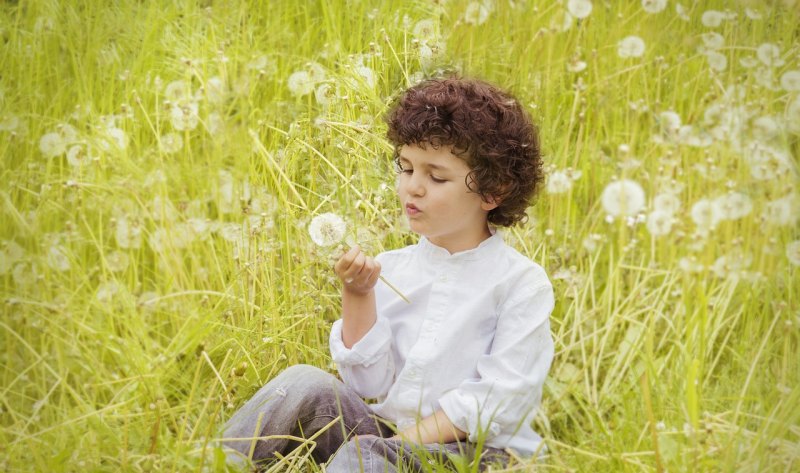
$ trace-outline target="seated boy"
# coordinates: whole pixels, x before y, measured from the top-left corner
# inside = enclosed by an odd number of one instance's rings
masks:
[[[315,437],[314,459],[328,463],[326,472],[396,471],[401,463],[415,472],[430,457],[448,461],[449,454],[474,455],[477,443],[482,443],[480,464],[507,459],[507,448],[525,457],[539,452],[541,439],[530,427],[554,353],[548,319],[554,304],[553,290],[544,269],[505,244],[496,226],[510,226],[520,221],[543,177],[537,131],[516,99],[485,82],[457,78],[425,81],[405,91],[388,114],[388,137],[396,149],[397,192],[412,231],[421,236],[417,244],[371,257],[353,246],[333,267],[342,284],[342,317],[332,327],[329,344],[343,381],[311,366],[291,367],[270,382],[227,422],[225,437],[247,439],[225,443],[257,462],[290,452],[298,443],[281,436]],[[409,304],[377,279],[382,274],[409,298]],[[367,405],[362,398],[378,399],[376,404]]]

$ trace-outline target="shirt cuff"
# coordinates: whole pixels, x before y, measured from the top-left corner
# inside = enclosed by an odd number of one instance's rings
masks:
[[[367,367],[379,360],[391,347],[391,329],[387,320],[378,317],[375,323],[365,335],[350,348],[345,347],[341,335],[343,322],[340,318],[332,326],[329,340],[332,360],[339,365],[360,365]]]
[[[439,400],[439,404],[442,410],[454,426],[460,430],[467,433],[469,442],[477,442],[483,433],[485,433],[485,439],[488,440],[500,434],[501,428],[499,424],[488,419],[482,418],[479,413],[482,407],[479,400],[474,397],[461,393],[457,388],[444,394]]]

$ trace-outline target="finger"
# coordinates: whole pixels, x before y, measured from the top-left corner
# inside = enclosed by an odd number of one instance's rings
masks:
[[[345,272],[352,264],[355,258],[360,251],[360,249],[357,245],[351,248],[341,256],[334,266],[334,269],[337,274],[341,274]]]

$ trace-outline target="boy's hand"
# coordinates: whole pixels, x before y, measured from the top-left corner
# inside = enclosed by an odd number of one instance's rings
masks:
[[[380,264],[372,258],[364,254],[359,246],[354,246],[340,258],[334,266],[334,270],[336,274],[342,281],[344,285],[344,290],[353,294],[364,295],[368,294],[374,287],[377,283],[381,269]]]

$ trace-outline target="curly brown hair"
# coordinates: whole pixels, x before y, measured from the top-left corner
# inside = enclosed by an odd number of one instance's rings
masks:
[[[404,145],[432,146],[437,149],[442,146],[451,146],[453,154],[465,160],[471,170],[466,179],[467,187],[485,200],[495,199],[500,205],[488,213],[488,222],[500,226],[510,226],[524,219],[525,211],[544,179],[544,174],[537,128],[518,102],[513,96],[484,81],[454,77],[424,81],[404,91],[393,105],[386,117],[388,127],[387,136],[395,148],[395,162],[399,159],[400,148]]]

